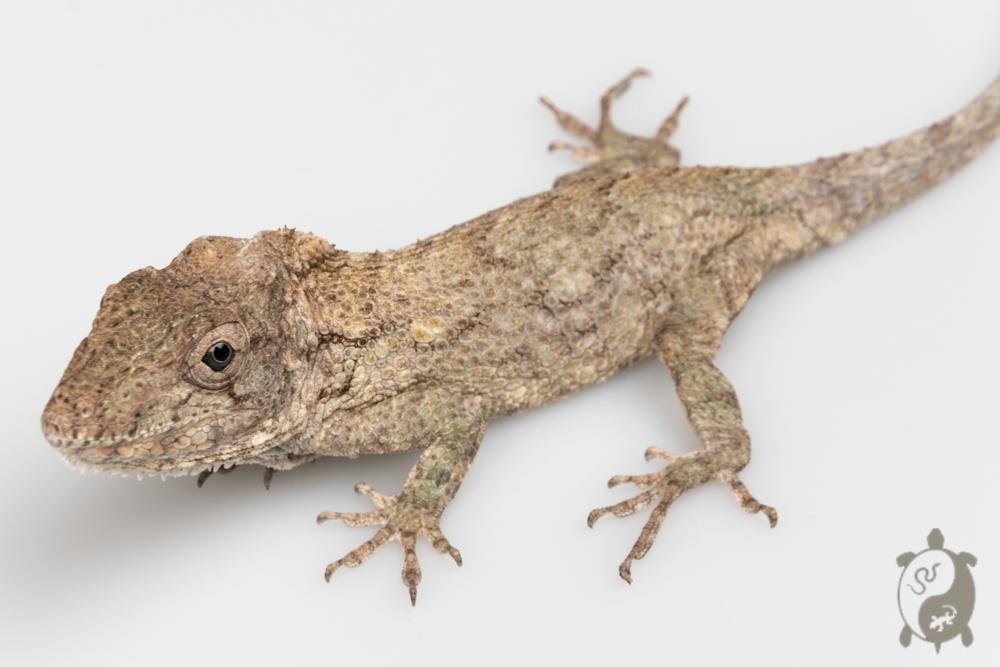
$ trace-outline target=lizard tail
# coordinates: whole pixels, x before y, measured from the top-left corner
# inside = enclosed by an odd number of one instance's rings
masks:
[[[821,159],[796,168],[802,180],[797,183],[800,201],[800,221],[814,233],[821,245],[836,243],[913,199],[922,192],[944,180],[978,155],[1000,134],[1000,77],[978,97],[952,116],[909,135],[881,145],[834,157]]]

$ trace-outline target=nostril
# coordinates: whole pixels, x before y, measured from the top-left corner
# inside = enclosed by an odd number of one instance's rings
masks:
[[[73,408],[78,415],[84,418],[90,417],[93,411],[93,407],[92,400],[85,398],[80,398],[74,403]]]
[[[95,412],[93,400],[89,396],[72,395],[76,392],[69,392],[64,389],[60,389],[55,392],[46,406],[41,417],[41,424],[44,432],[60,438],[71,438],[76,439],[89,436],[90,429],[86,428],[87,420],[92,419]]]

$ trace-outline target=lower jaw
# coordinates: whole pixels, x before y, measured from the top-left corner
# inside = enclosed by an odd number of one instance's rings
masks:
[[[96,451],[90,456],[86,456],[87,449],[60,448],[56,448],[66,465],[83,472],[94,472],[121,476],[150,477],[181,477],[198,475],[206,471],[215,472],[222,468],[235,466],[235,461],[228,457],[206,457],[202,459],[181,460],[133,459],[100,456]]]

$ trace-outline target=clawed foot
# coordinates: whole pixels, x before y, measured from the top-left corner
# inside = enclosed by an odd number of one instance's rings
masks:
[[[612,477],[608,482],[609,489],[623,483],[631,483],[643,490],[633,497],[615,504],[593,510],[587,518],[588,526],[592,527],[599,518],[609,513],[619,517],[629,516],[645,508],[654,501],[658,501],[634,545],[619,568],[619,574],[628,583],[632,583],[631,566],[634,561],[641,559],[647,554],[653,543],[670,505],[685,491],[713,478],[722,481],[730,487],[745,510],[752,513],[761,512],[767,516],[772,527],[777,524],[777,514],[774,508],[760,503],[749,492],[739,479],[732,466],[726,464],[724,452],[703,450],[679,456],[673,455],[661,449],[650,447],[645,454],[646,461],[657,459],[666,461],[668,465],[659,471],[642,475],[620,475]]]
[[[377,509],[369,512],[323,512],[317,516],[317,523],[321,524],[329,520],[339,520],[349,526],[381,526],[373,537],[338,560],[331,563],[326,567],[324,576],[328,583],[333,573],[342,566],[355,567],[365,561],[381,546],[394,539],[400,539],[404,553],[404,563],[402,571],[402,579],[409,591],[411,604],[415,605],[417,589],[421,579],[421,571],[415,551],[416,537],[423,534],[438,552],[450,554],[458,566],[462,565],[461,553],[450,544],[441,531],[438,516],[404,496],[387,496],[376,491],[366,484],[360,483],[355,486],[355,492],[368,496]]]
[[[668,144],[668,140],[677,128],[680,114],[688,101],[687,97],[682,98],[674,110],[661,124],[655,136],[651,138],[639,137],[622,132],[611,123],[610,113],[612,102],[627,90],[633,79],[650,74],[646,69],[638,68],[608,90],[600,100],[601,114],[599,124],[596,130],[556,106],[545,97],[540,98],[541,103],[552,111],[559,125],[568,133],[584,140],[591,145],[579,146],[558,141],[550,143],[549,150],[567,150],[578,160],[584,163],[606,163],[604,172],[626,168],[659,167],[676,166],[680,159],[680,152]]]

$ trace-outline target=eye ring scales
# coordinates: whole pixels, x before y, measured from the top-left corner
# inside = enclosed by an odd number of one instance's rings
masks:
[[[231,321],[220,325],[205,333],[192,343],[187,354],[184,373],[187,380],[198,386],[208,390],[221,390],[232,384],[251,356],[249,352],[249,336],[244,326],[238,321]]]

